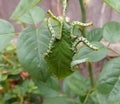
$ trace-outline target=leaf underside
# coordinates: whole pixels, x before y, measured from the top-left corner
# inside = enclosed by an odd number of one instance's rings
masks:
[[[65,77],[72,73],[71,68],[71,63],[73,55],[73,52],[71,48],[72,48],[72,41],[70,36],[70,32],[69,30],[71,29],[67,29],[65,26],[62,31],[62,36],[60,40],[56,40],[53,45],[53,48],[51,49],[51,53],[47,54],[49,55],[45,57],[46,60],[48,64],[49,68],[50,71],[56,75],[58,79],[64,78]]]

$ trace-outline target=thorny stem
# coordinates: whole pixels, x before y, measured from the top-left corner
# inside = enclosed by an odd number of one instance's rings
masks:
[[[86,8],[84,4],[84,0],[79,0],[80,7],[81,9],[82,21],[84,23],[86,23]],[[84,26],[82,33],[84,37],[85,34],[85,27]]]
[[[90,62],[87,63],[88,67],[89,75],[91,83],[91,88],[94,88],[94,78],[93,74],[92,70],[93,72],[92,66]]]
[[[85,23],[86,21],[86,7],[84,6],[84,2],[83,1],[85,0],[79,0],[81,11],[82,18],[82,22]]]
[[[91,87],[89,91],[86,96],[84,101],[83,104],[87,104],[86,103],[88,99],[88,98],[95,89],[94,80],[94,78],[92,70],[93,70],[92,67],[91,63],[89,62],[87,62],[88,70],[90,78]]]
[[[82,18],[82,22],[85,23],[86,21],[86,8],[84,4],[84,0],[79,0],[80,5],[81,9]],[[91,63],[90,62],[86,63],[88,64],[88,70],[90,78],[91,83],[91,87],[94,88],[94,79],[92,69]],[[85,34],[85,27],[82,32],[84,37]]]
[[[84,4],[84,0],[79,0],[80,8],[81,8],[82,22],[85,23],[86,23],[86,8]],[[91,63],[89,61],[87,64],[88,68],[89,76],[90,77],[91,89],[94,89],[94,78],[92,70],[93,70],[92,67]],[[89,91],[85,99],[84,104],[85,104],[89,96],[90,96],[91,91],[90,89],[90,93]],[[85,27],[82,31],[83,36],[85,36]]]

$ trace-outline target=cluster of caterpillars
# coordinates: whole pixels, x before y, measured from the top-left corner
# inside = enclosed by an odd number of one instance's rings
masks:
[[[54,16],[50,10],[49,9],[48,14],[50,17],[49,16],[48,20],[47,24],[48,22],[48,27],[50,31],[51,35],[51,37],[48,47],[47,54],[49,54],[50,53],[53,46],[53,44],[57,38],[58,39],[60,40],[61,36],[57,37],[56,33],[51,24],[50,19],[54,19],[58,21],[60,24],[61,26],[62,24],[62,23],[60,19]],[[74,51],[78,43],[82,42],[88,46],[90,48],[94,50],[98,50],[98,47],[97,47],[93,45],[84,37],[80,37],[76,38],[76,39],[73,44],[72,46],[72,50]],[[85,27],[91,26],[92,24],[92,22],[88,23],[82,23],[78,21],[73,21],[71,24],[71,30],[70,34],[71,38],[74,38],[74,28],[75,26],[79,26],[80,28]],[[61,28],[61,33],[62,31],[62,26]],[[63,34],[58,34],[61,35]]]
[[[47,25],[49,30],[51,34],[51,37],[49,42],[47,51],[44,55],[49,67],[49,70],[53,73],[59,78],[65,77],[66,76],[73,72],[72,70],[77,64],[88,61],[88,58],[86,58],[78,60],[73,61],[73,56],[77,54],[77,45],[81,42],[83,42],[85,45],[94,50],[98,50],[98,47],[95,46],[90,43],[85,37],[81,36],[75,34],[75,28],[80,29],[80,30],[82,34],[86,26],[87,27],[93,25],[93,23],[91,22],[87,23],[83,23],[78,21],[68,22],[67,23],[66,18],[65,11],[66,13],[67,4],[68,0],[63,0],[63,13],[62,18],[57,17],[49,10],[48,9],[48,14],[49,18],[47,20]]]

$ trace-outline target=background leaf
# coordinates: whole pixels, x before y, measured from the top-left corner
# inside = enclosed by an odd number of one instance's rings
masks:
[[[99,77],[96,85],[97,87],[98,98],[99,96],[100,98],[102,103],[100,104],[119,104],[120,100],[120,57],[118,58],[113,59],[106,64],[103,68],[102,72]]]
[[[100,28],[96,28],[94,29],[89,32],[88,33],[86,36],[87,39],[91,42],[96,41],[100,41],[101,40],[103,36],[102,37],[103,33],[102,35],[102,29]]]
[[[101,60],[107,56],[107,52],[108,52],[107,48],[100,43],[98,42],[93,43],[99,48],[97,51],[91,49],[86,46],[79,47],[78,49],[78,53],[74,55],[73,60],[73,61],[80,60],[87,58],[88,58],[88,61],[91,62],[96,62]]]
[[[0,72],[0,82],[3,81],[5,81],[8,77],[9,76],[5,74],[1,74]]]
[[[64,97],[63,97],[57,97],[49,99],[48,99],[42,104],[76,104],[69,99]]]
[[[43,9],[39,7],[35,6],[37,7],[35,7],[27,12],[27,13],[20,17],[19,20],[23,22],[24,23],[33,24],[37,24],[44,19],[45,15],[45,13]]]
[[[4,20],[0,19],[0,52],[4,50],[3,49],[9,44],[7,43],[11,43],[10,42],[13,38],[15,34],[15,32],[13,26],[8,22]]]
[[[55,79],[52,77],[48,79],[48,80],[44,82],[38,81],[35,80],[35,84],[36,84],[38,88],[35,92],[35,93],[40,95],[41,96],[46,97],[44,98],[49,98],[58,96],[60,93],[60,88],[59,84],[56,79]]]
[[[110,22],[106,23],[103,27],[103,35],[104,39],[105,39],[111,43],[114,43],[119,41],[120,39],[120,23],[116,22]]]
[[[97,91],[93,91],[88,98],[84,104],[102,104],[100,101],[100,97],[99,99]]]
[[[68,90],[74,92],[74,94],[76,94],[80,96],[82,96],[86,95],[86,94],[88,91],[90,87],[90,85],[89,80],[88,80],[81,75],[79,71],[74,72],[72,75],[71,75],[66,78],[64,82],[64,86],[69,86],[67,87],[71,90]],[[64,91],[68,93],[66,88],[65,90],[64,88]]]
[[[65,94],[71,97],[74,97],[76,95],[74,91],[71,90],[67,83],[68,81],[66,77],[63,82],[63,90]]]
[[[46,79],[49,75],[47,64],[45,60],[44,61],[43,53],[45,53],[48,47],[49,38],[49,36],[50,38],[49,33],[47,28],[43,26],[44,27],[36,29],[32,27],[31,27],[24,30],[20,35],[18,39],[17,48],[17,52],[18,58],[20,62],[24,67],[26,71],[28,71],[31,76],[36,79],[42,80],[46,80]]]
[[[37,5],[41,0],[21,0],[17,6],[11,17],[11,19],[17,19],[26,13],[31,9]],[[21,10],[21,8],[22,8],[22,9]]]
[[[103,0],[104,2],[108,4],[108,5],[114,9],[119,13],[120,13],[120,2],[119,4],[120,1],[118,0]]]

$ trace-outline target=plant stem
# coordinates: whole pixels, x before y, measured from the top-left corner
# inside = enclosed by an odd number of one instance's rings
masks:
[[[79,0],[81,11],[82,18],[82,22],[85,23],[86,21],[86,8],[84,4],[84,0]],[[90,62],[88,62],[88,70],[90,78],[91,83],[91,87],[94,88],[94,79],[92,71],[92,67]],[[82,32],[84,37],[85,34],[85,27]]]
[[[83,1],[85,0],[79,0],[81,11],[82,18],[82,22],[85,23],[86,21],[86,7],[84,6],[84,2]]]
[[[80,7],[81,9],[82,21],[84,23],[86,23],[86,7],[84,6],[84,2],[83,1],[85,0],[79,0]],[[84,26],[82,33],[84,37],[85,35],[85,27]]]
[[[88,92],[84,101],[83,104],[86,104],[87,101],[92,92],[96,89],[92,88],[88,91]]]
[[[90,76],[91,88],[94,88],[94,78],[92,70],[93,70],[92,67],[92,66],[90,62],[86,63],[88,64],[88,68],[89,76]]]
[[[83,104],[85,104],[87,100],[91,93],[91,89],[94,89],[94,78],[92,70],[93,70],[92,67],[91,63],[89,62],[87,62],[89,75],[90,78],[91,88],[87,95]],[[84,4],[84,0],[79,0],[80,8],[81,8],[82,22],[85,23],[86,23],[86,8]],[[85,26],[82,31],[81,31],[83,35],[84,37],[86,33],[84,32],[86,31]]]

